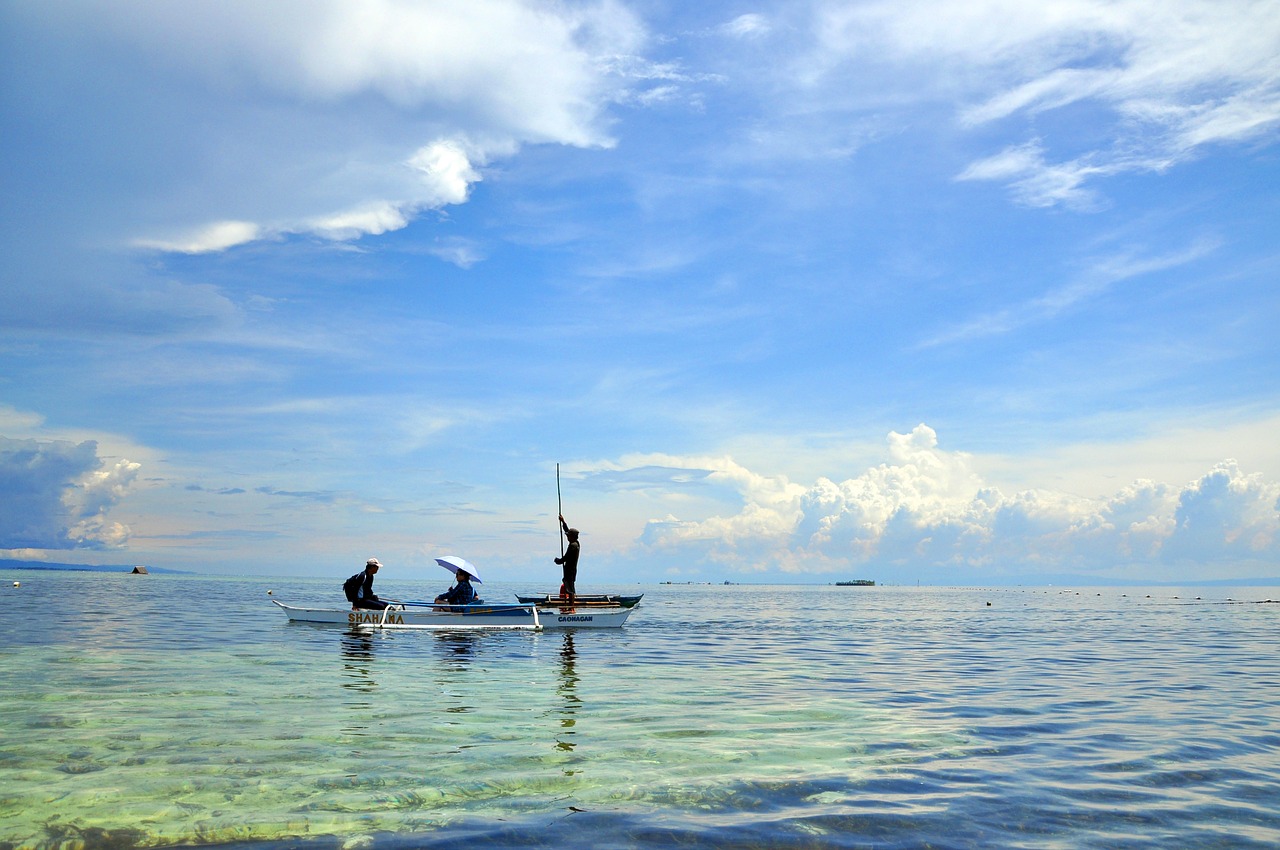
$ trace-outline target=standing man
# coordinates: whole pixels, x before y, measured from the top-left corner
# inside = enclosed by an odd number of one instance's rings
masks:
[[[569,606],[573,605],[576,592],[575,586],[577,570],[580,552],[579,533],[577,529],[568,527],[563,515],[559,515],[559,519],[562,527],[569,541],[568,546],[562,557],[555,559],[555,563],[563,566],[562,595],[567,596]]]
[[[373,580],[381,565],[377,558],[369,558],[366,563],[364,570],[354,575],[345,581],[343,586],[344,592],[354,609],[384,610],[388,603],[379,599],[377,595],[373,593]]]

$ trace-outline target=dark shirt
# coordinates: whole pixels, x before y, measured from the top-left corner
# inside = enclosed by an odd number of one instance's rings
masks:
[[[445,593],[437,597],[436,601],[459,605],[472,604],[479,602],[476,591],[468,581],[459,581],[455,586]]]
[[[372,589],[374,575],[366,570],[362,570],[361,572],[349,578],[344,585],[344,589],[350,586],[355,588],[354,596],[350,601],[375,602],[380,601]]]
[[[563,565],[564,575],[568,581],[576,578],[577,569],[580,552],[580,542],[575,540],[569,543],[563,557],[555,560]]]

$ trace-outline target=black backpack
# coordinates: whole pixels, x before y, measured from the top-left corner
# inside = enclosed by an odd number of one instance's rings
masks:
[[[343,589],[347,599],[353,604],[358,601],[358,595],[364,579],[364,572],[355,575],[346,580],[343,585]]]

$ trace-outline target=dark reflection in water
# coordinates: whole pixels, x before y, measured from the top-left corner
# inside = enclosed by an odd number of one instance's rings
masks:
[[[576,691],[579,678],[575,668],[577,655],[574,643],[574,634],[571,629],[564,633],[560,656],[559,681],[556,690],[562,701],[556,711],[560,721],[556,737],[556,748],[563,751],[571,752],[575,746],[573,739],[578,714],[582,702]]]
[[[345,704],[350,713],[343,731],[348,734],[359,736],[369,734],[371,712],[375,705],[378,683],[374,675],[375,647],[375,637],[367,631],[353,629],[342,633],[340,640],[343,678],[341,686],[347,694]]]
[[[482,634],[476,631],[460,631],[439,631],[433,633],[434,645],[445,665],[445,670],[466,671],[475,660]]]
[[[340,647],[344,674],[343,688],[367,692],[374,692],[378,686],[372,674],[374,657],[374,637],[367,631],[353,629],[342,634]]]

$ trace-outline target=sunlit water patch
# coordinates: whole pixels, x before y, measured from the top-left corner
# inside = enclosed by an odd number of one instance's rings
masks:
[[[628,627],[615,631],[351,633],[344,628],[289,624],[265,595],[302,602],[339,601],[335,582],[23,572],[0,613],[1,676],[0,844],[10,847],[129,847],[221,843],[256,847],[447,847],[478,843],[567,847],[991,847],[1269,847],[1279,845],[1280,668],[1273,657],[1280,621],[1276,591],[1237,590],[1199,599],[1172,591],[948,590],[812,587],[650,587]],[[486,586],[490,599],[536,588]],[[405,595],[423,597],[438,588],[404,584]]]

